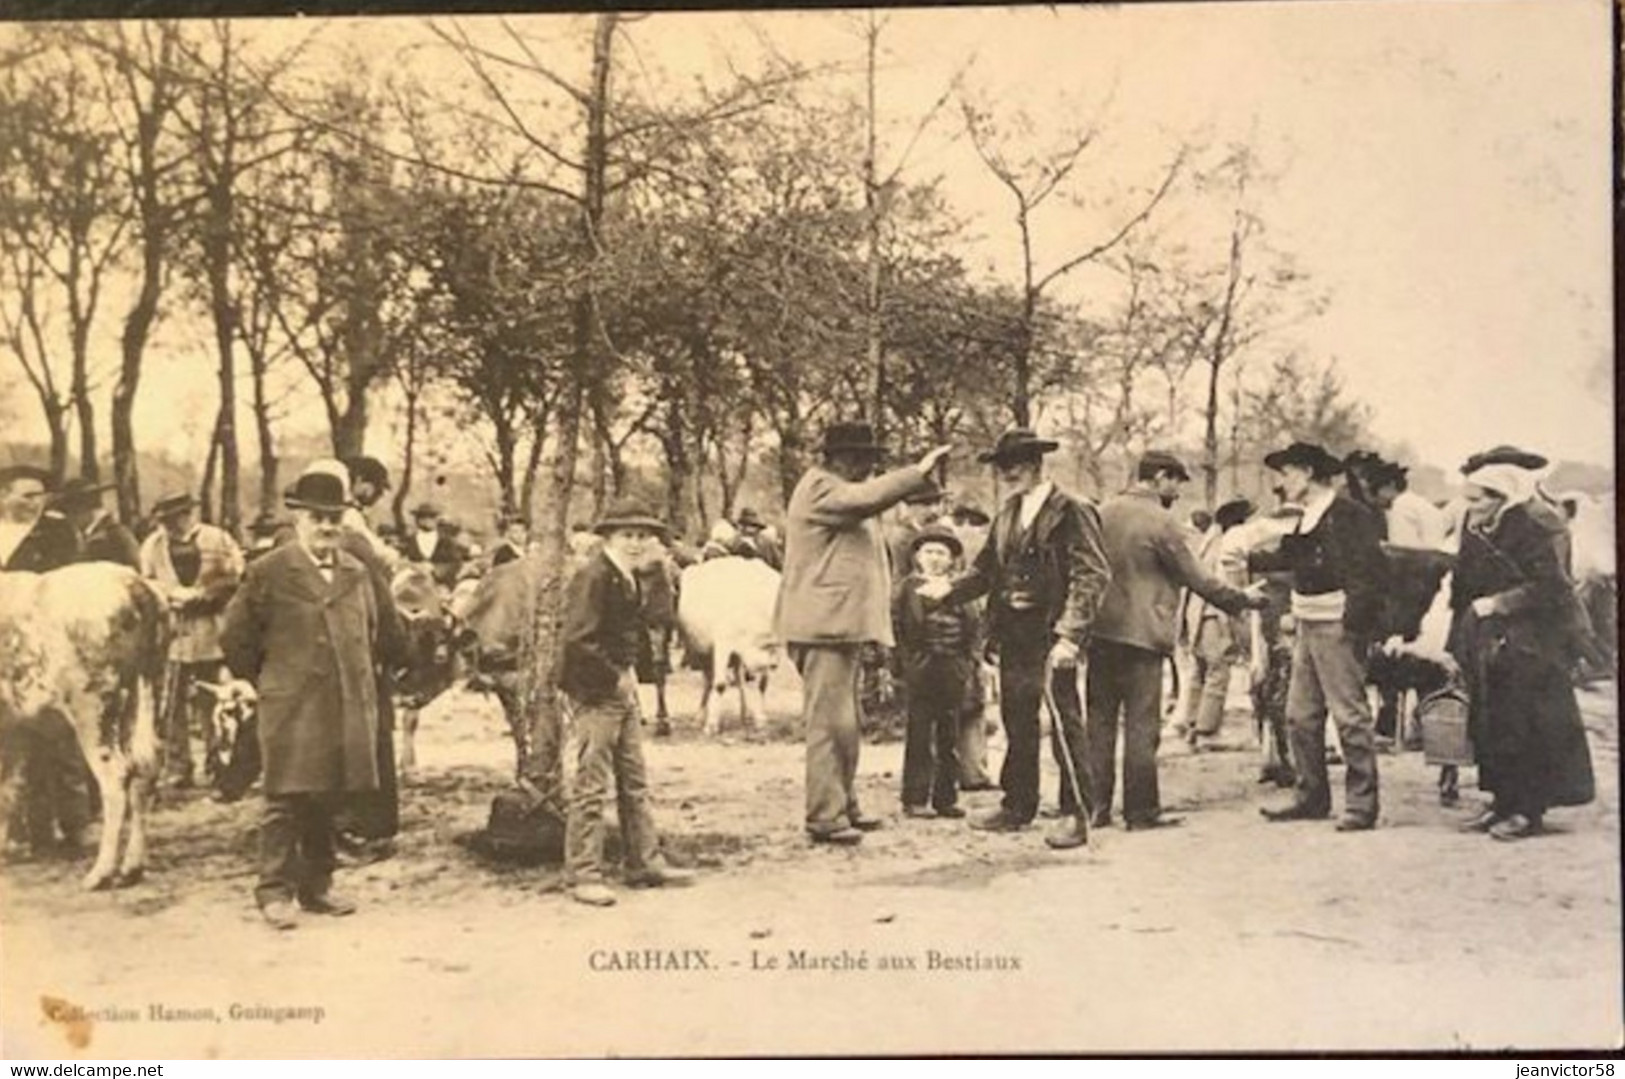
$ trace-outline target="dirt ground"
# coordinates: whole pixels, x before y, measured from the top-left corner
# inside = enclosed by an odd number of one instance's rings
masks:
[[[280,935],[260,922],[252,902],[255,801],[222,807],[199,795],[164,795],[146,881],[120,892],[84,894],[76,886],[82,863],[7,865],[0,890],[0,1053],[9,1057],[338,1057],[1388,1050],[1619,1048],[1622,1041],[1618,722],[1613,685],[1581,695],[1600,789],[1595,804],[1552,814],[1550,835],[1513,844],[1458,833],[1455,826],[1480,800],[1466,770],[1461,809],[1442,809],[1420,753],[1382,757],[1382,827],[1367,834],[1336,834],[1329,823],[1266,824],[1256,809],[1278,793],[1255,783],[1258,759],[1243,717],[1232,717],[1229,751],[1192,754],[1175,738],[1164,739],[1163,800],[1185,825],[1152,832],[1097,831],[1087,851],[1050,852],[1038,828],[1012,835],[976,834],[959,821],[902,819],[898,807],[901,744],[866,744],[859,775],[866,809],[888,819],[859,849],[812,848],[801,833],[802,757],[795,727],[800,687],[781,674],[769,694],[770,730],[704,741],[693,718],[698,686],[688,674],[672,690],[677,736],[646,742],[657,818],[675,855],[699,867],[693,888],[622,892],[618,907],[594,910],[570,902],[551,869],[492,866],[467,847],[512,763],[495,702],[456,690],[426,713],[419,743],[420,773],[404,793],[404,832],[394,859],[342,871],[338,885],[363,905],[354,918],[314,919]],[[996,792],[966,795],[972,811],[996,804]],[[1045,793],[1053,801],[1056,775],[1046,759]]]

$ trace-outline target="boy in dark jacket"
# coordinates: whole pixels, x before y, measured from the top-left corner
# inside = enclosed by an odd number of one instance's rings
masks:
[[[918,589],[926,581],[945,580],[962,551],[962,543],[952,531],[935,525],[921,530],[908,549],[915,571],[902,581],[894,600],[894,628],[898,651],[898,667],[905,682],[908,707],[902,797],[906,816],[963,818],[965,811],[957,806],[959,765],[957,747],[961,719],[967,708],[981,635],[981,622],[973,603],[925,598]]]
[[[690,874],[665,865],[648,802],[647,772],[642,749],[635,663],[647,633],[636,572],[661,551],[656,541],[665,537],[665,524],[634,503],[622,503],[612,508],[593,530],[605,538],[602,547],[584,562],[569,581],[566,603],[563,660],[558,685],[575,706],[570,752],[577,764],[570,794],[566,839],[566,875],[574,900],[593,906],[613,906],[617,897],[605,886],[603,872],[604,804],[613,783],[623,841],[626,883],[639,887],[690,883]]]

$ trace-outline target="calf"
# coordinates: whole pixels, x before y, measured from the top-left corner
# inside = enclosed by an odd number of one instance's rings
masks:
[[[415,770],[415,738],[420,710],[450,688],[454,679],[455,667],[452,645],[452,620],[438,582],[427,564],[405,564],[396,574],[391,583],[391,591],[403,623],[406,659],[403,672],[395,686],[395,697],[402,740],[399,764],[403,776]]]
[[[54,709],[68,719],[98,785],[102,809],[102,826],[96,859],[82,881],[88,890],[135,882],[143,875],[146,853],[145,814],[157,767],[156,698],[162,681],[169,629],[164,603],[134,570],[110,562],[76,564],[44,574],[0,572],[0,728],[29,722]],[[0,822],[0,847],[9,821],[17,768],[0,771]],[[128,835],[121,857],[118,844],[127,821]]]
[[[210,702],[206,750],[205,774],[218,801],[230,803],[242,799],[259,775],[261,764],[257,731],[257,712],[255,700],[232,683],[220,684],[200,681],[194,684],[193,691]]]
[[[704,733],[714,736],[721,726],[721,697],[731,683],[739,685],[742,717],[755,728],[765,724],[765,693],[768,675],[777,664],[781,645],[773,637],[773,615],[780,585],[780,574],[760,559],[726,556],[686,567],[679,582],[677,620],[689,656],[705,657],[706,682],[702,705]]]

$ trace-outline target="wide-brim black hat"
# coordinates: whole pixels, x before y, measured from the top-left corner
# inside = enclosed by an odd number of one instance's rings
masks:
[[[7,486],[19,479],[32,479],[42,483],[49,491],[54,485],[54,476],[50,470],[37,466],[26,464],[15,464],[0,468],[0,486]]]
[[[860,422],[837,422],[829,425],[825,430],[822,451],[826,455],[834,453],[859,453],[881,457],[886,451],[885,446],[876,441],[872,425]]]
[[[1034,430],[1028,427],[1014,427],[1003,432],[992,449],[978,454],[977,460],[984,463],[997,463],[1011,460],[1036,458],[1060,448],[1057,441],[1039,438]]]
[[[416,506],[412,511],[411,515],[414,519],[431,518],[440,518],[440,512],[438,507],[427,501]]]
[[[1278,471],[1289,466],[1307,467],[1313,475],[1324,477],[1335,476],[1344,470],[1343,462],[1317,443],[1294,442],[1284,449],[1275,451],[1263,457],[1265,466]]]
[[[198,504],[196,497],[188,491],[169,495],[157,500],[152,506],[151,515],[156,518],[161,519],[196,508]]]
[[[330,512],[346,510],[352,505],[346,479],[327,471],[307,471],[298,478],[295,483],[284,492],[284,503],[288,508]]]
[[[391,483],[387,467],[379,459],[366,455],[359,455],[343,459],[344,463],[349,470],[352,484],[361,481],[366,481],[381,490],[389,490]]]
[[[1231,528],[1244,522],[1253,515],[1256,509],[1253,503],[1245,498],[1236,498],[1222,504],[1214,512],[1213,517],[1215,522],[1222,528]]]
[[[657,517],[642,503],[626,500],[611,505],[591,529],[599,535],[605,535],[617,529],[637,528],[649,530],[663,537],[668,533],[668,525]]]
[[[102,495],[117,485],[111,482],[100,483],[82,478],[73,478],[63,484],[52,500],[52,504],[60,509],[69,510],[98,504]]]
[[[941,543],[948,547],[956,558],[963,555],[963,545],[959,537],[947,528],[933,526],[921,530],[910,542],[909,549],[911,559],[917,553],[920,547],[927,543]]]
[[[1463,474],[1473,472],[1487,465],[1504,464],[1530,471],[1542,469],[1548,466],[1550,459],[1540,454],[1509,445],[1500,445],[1469,457],[1460,470]]]
[[[1137,470],[1139,475],[1147,476],[1158,470],[1165,472],[1182,481],[1189,481],[1192,477],[1183,462],[1173,453],[1162,450],[1148,450],[1140,459]]]

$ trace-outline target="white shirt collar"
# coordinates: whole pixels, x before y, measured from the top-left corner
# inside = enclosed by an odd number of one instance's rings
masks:
[[[1313,491],[1305,501],[1303,514],[1299,521],[1297,531],[1306,534],[1316,528],[1322,517],[1336,498],[1336,490],[1328,487]]]
[[[1045,501],[1054,487],[1052,482],[1045,480],[1040,482],[1020,496],[1021,500],[1017,521],[1022,529],[1030,528]]]
[[[602,549],[603,556],[630,582],[635,583],[635,576],[633,572],[606,544]]]

